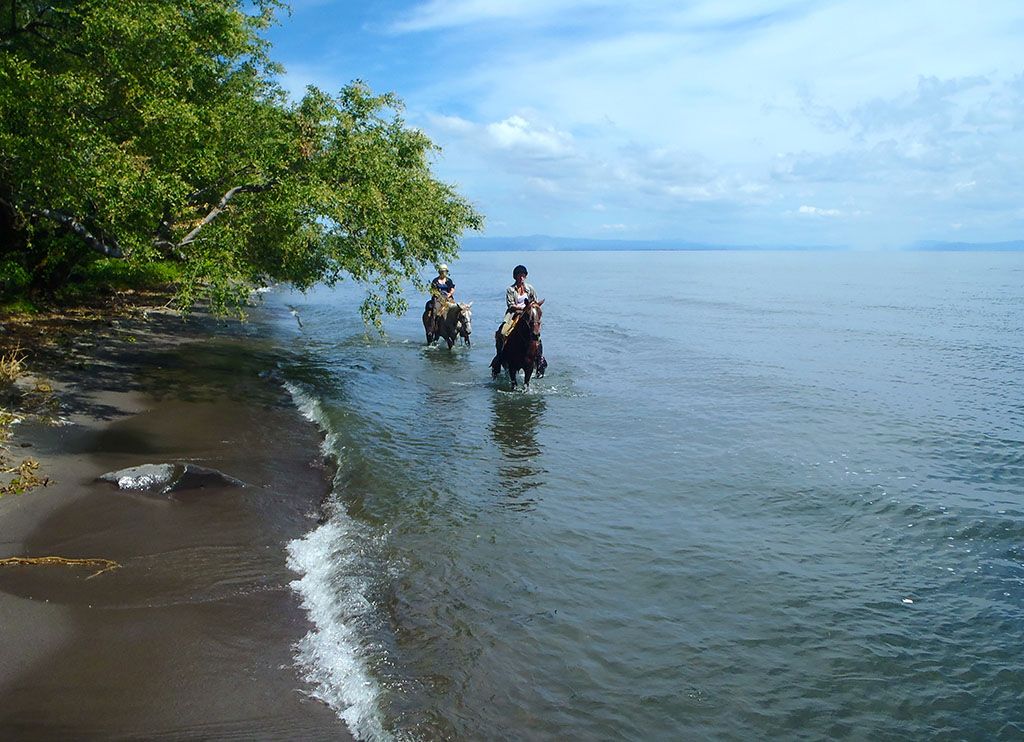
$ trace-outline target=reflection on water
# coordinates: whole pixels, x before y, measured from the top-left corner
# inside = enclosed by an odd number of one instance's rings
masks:
[[[535,506],[535,499],[528,496],[530,490],[541,485],[547,472],[539,463],[543,449],[537,440],[537,432],[541,428],[546,409],[546,401],[542,395],[495,392],[492,398],[492,419],[489,430],[503,457],[498,469],[502,494],[508,498],[507,506],[517,509],[530,510]]]
[[[449,373],[462,367],[466,363],[468,350],[460,340],[451,350],[447,348],[443,340],[438,345],[422,345],[421,356],[435,369],[443,373]]]

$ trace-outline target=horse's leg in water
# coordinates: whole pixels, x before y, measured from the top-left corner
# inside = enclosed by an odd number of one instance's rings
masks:
[[[496,354],[490,365],[492,373],[492,379],[497,379],[501,369],[501,353],[503,345],[503,337],[500,331],[501,327],[499,324],[499,330],[495,332],[495,336]]]
[[[533,364],[527,364],[524,368],[524,388],[528,388],[532,373],[533,373]]]
[[[426,337],[427,344],[432,344],[439,338],[438,329],[438,325],[436,313],[435,301],[432,299],[426,302],[425,309],[423,316],[423,321]]]
[[[508,370],[510,380],[511,388],[514,390],[517,384],[517,377],[518,369],[514,367],[510,363]]]

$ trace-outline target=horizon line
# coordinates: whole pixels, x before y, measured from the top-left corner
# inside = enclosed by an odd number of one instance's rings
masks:
[[[666,239],[632,240],[612,238],[558,237],[543,235],[525,235],[521,236],[470,236],[461,238],[461,247],[467,251],[482,251],[508,249],[527,251],[584,251],[589,250],[656,251],[782,251],[873,252],[1007,252],[1024,251],[1024,240],[1016,240],[993,242],[959,242],[925,240],[899,245],[885,245],[874,248],[860,248],[847,245],[797,245],[777,244],[749,245],[693,242],[680,239]]]

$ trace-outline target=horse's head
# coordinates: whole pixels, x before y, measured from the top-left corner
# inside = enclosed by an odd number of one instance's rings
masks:
[[[539,340],[542,321],[542,311],[541,306],[544,302],[544,299],[536,302],[529,302],[524,311],[524,318],[527,322],[532,336],[534,340]]]
[[[457,330],[459,334],[463,339],[467,345],[470,345],[470,335],[472,331],[471,322],[471,313],[470,309],[473,302],[467,303],[458,303],[459,315],[457,323]]]

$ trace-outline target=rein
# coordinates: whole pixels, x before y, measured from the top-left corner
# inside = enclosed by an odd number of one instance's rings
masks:
[[[519,329],[519,325],[524,322],[527,326],[526,332],[529,333],[530,337],[535,340],[539,339],[539,333],[533,334],[532,321],[527,315],[530,315],[532,308],[539,305],[531,302],[524,310],[517,314],[513,321],[513,326],[505,340],[507,341]]]

